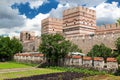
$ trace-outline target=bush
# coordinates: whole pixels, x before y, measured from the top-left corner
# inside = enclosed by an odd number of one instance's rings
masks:
[[[120,64],[120,54],[117,58],[118,63]]]
[[[120,76],[120,66],[118,69],[114,74],[114,75],[119,76]]]
[[[69,72],[75,72],[82,73],[88,75],[92,75],[105,74],[107,72],[103,71],[92,70],[88,69],[80,68],[68,67],[49,67],[50,69],[63,70]]]

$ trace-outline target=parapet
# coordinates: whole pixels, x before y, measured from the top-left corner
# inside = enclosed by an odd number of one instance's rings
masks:
[[[62,22],[62,19],[54,18],[49,17],[44,19],[43,18],[42,23],[43,23],[51,21],[56,22]]]
[[[108,24],[97,27],[97,31],[100,32],[98,31],[110,30],[120,29],[120,25],[117,23],[113,24]]]
[[[65,15],[79,11],[84,12],[90,13],[91,14],[95,14],[96,12],[96,11],[91,9],[80,6],[79,7],[71,8],[63,11],[63,15]]]

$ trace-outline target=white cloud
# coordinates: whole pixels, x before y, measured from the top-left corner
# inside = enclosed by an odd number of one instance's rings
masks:
[[[69,5],[74,7],[80,5],[86,5],[88,7],[95,6],[99,5],[99,4],[104,2],[108,0],[56,0],[62,4],[67,4],[68,2]]]
[[[18,10],[13,10],[8,3],[4,2],[7,0],[4,1],[0,1],[1,5],[0,6],[0,28],[10,28],[22,25],[24,24],[24,18],[22,18],[22,16],[17,14],[19,13]]]
[[[23,26],[19,27],[15,27],[10,29],[8,28],[4,28],[0,29],[0,34],[7,34],[11,37],[12,36],[19,36],[20,35],[19,32],[24,31],[35,31],[36,35],[36,36],[40,36],[41,34],[41,20],[48,17],[50,15],[48,14],[40,14],[42,13],[38,14],[35,18],[31,19],[28,19],[24,16],[22,17],[27,19],[25,19],[25,24]]]
[[[48,14],[40,14],[42,13],[38,14],[35,18],[31,19],[26,19],[25,23],[26,23],[21,29],[20,27],[20,31],[35,31],[36,33],[36,35],[40,35],[41,33],[41,20],[43,20],[43,19],[48,17],[50,15]]]
[[[96,8],[92,6],[88,7],[88,8],[96,10],[97,24],[98,25],[106,24],[110,24],[115,23],[118,18],[120,18],[120,7],[118,7],[118,2],[107,3],[103,2],[106,0],[100,0],[102,1],[99,0],[96,4],[100,3],[101,1],[102,3],[96,6]],[[64,10],[68,8],[73,7],[73,4],[71,7],[70,3],[76,4],[74,3],[79,3],[79,2],[79,0],[65,0],[61,0],[59,1],[63,4],[60,4],[59,5],[56,9],[52,9],[50,13],[50,16],[56,18],[62,18],[62,14],[63,10]],[[87,3],[88,2],[85,2],[89,0],[83,0],[85,1],[82,0],[80,0],[80,1],[84,1],[83,2],[83,3]],[[96,2],[92,1],[90,1],[92,2],[88,4],[91,5],[93,5],[91,4]],[[61,5],[66,3],[68,2],[70,4],[63,5]]]
[[[30,1],[29,1],[31,9],[32,8],[33,10],[33,8],[37,8],[43,4],[46,3],[50,2],[47,0],[32,0]]]
[[[62,18],[63,11],[68,8],[71,7],[67,4],[64,6],[60,4],[59,4],[57,8],[56,9],[52,9],[50,12],[50,17],[57,18]]]
[[[12,9],[11,6],[16,3],[20,4],[18,3],[24,3],[29,2],[30,3],[30,7],[32,8],[36,8],[43,4],[44,3],[49,2],[46,0],[0,0],[0,28],[11,28],[15,27],[22,26],[25,24],[25,18],[24,18],[20,15],[19,14],[18,10],[16,9]]]
[[[12,9],[11,6],[12,5],[15,3],[23,3],[23,4],[27,2],[31,3],[30,4],[31,9],[32,8],[36,8],[43,4],[44,3],[49,2],[46,0],[0,0],[0,35],[4,35],[15,36],[19,36],[19,32],[24,30],[29,31],[36,31],[37,34],[35,35],[40,35],[41,24],[41,20],[46,17],[48,16],[48,14],[44,15],[45,14],[38,14],[35,18],[31,19],[27,19],[24,15],[19,15],[19,13],[17,9]]]
[[[118,7],[118,2],[112,2],[112,4],[108,3],[103,3],[99,5],[95,8],[92,8],[96,10],[97,22],[98,25],[105,24],[110,24],[115,23],[118,18],[120,18],[120,7]]]
[[[30,3],[30,7],[33,8],[37,8],[43,4],[46,3],[50,2],[47,0],[0,0],[0,3],[3,4],[4,2],[5,5],[9,5],[10,6],[15,3],[19,4],[22,3],[23,3],[23,4],[27,2]]]
[[[9,34],[11,36],[18,36],[20,31],[34,31],[38,34],[35,35],[40,35],[41,25],[41,20],[49,16],[50,13],[51,18],[52,17],[59,18],[63,17],[62,16],[63,9],[64,10],[68,8],[73,7],[80,5],[86,4],[87,7],[91,8],[91,7],[92,6],[96,6],[96,8],[92,8],[96,10],[97,19],[97,23],[98,25],[102,24],[113,23],[120,17],[120,7],[116,6],[119,4],[116,2],[111,3],[113,4],[107,3],[103,3],[107,0],[91,0],[93,1],[89,0],[59,0],[60,3],[56,9],[52,9],[48,14],[43,14],[39,13],[35,18],[31,19],[27,19],[26,16],[22,15],[18,15],[18,10],[13,9],[12,10],[10,6],[15,3],[15,2],[19,4],[20,3],[27,3],[25,2],[29,1],[31,9],[32,8],[37,8],[41,5],[45,3],[42,1],[48,2],[48,0],[9,0],[10,1],[6,0],[0,0],[0,5],[1,3],[0,8],[0,34]]]

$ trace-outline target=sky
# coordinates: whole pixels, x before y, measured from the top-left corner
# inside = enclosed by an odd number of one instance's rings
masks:
[[[9,37],[15,36],[19,36],[20,32],[23,31],[34,31],[36,32],[36,36],[40,36],[41,34],[41,20],[48,17],[58,18],[62,18],[62,12],[66,9],[79,6],[83,6],[94,10],[96,11],[96,17],[97,21],[96,21],[98,26],[105,24],[111,24],[116,23],[116,21],[119,17],[120,19],[120,0],[0,0],[0,35],[7,36],[11,36]]]

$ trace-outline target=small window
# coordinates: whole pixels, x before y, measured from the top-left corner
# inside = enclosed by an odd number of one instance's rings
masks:
[[[76,22],[73,23],[76,24]]]
[[[85,22],[82,23],[85,24]]]
[[[66,25],[67,27],[67,24]]]
[[[83,12],[83,17],[85,13],[86,12]]]
[[[28,40],[30,40],[31,36],[32,35],[28,34]]]

